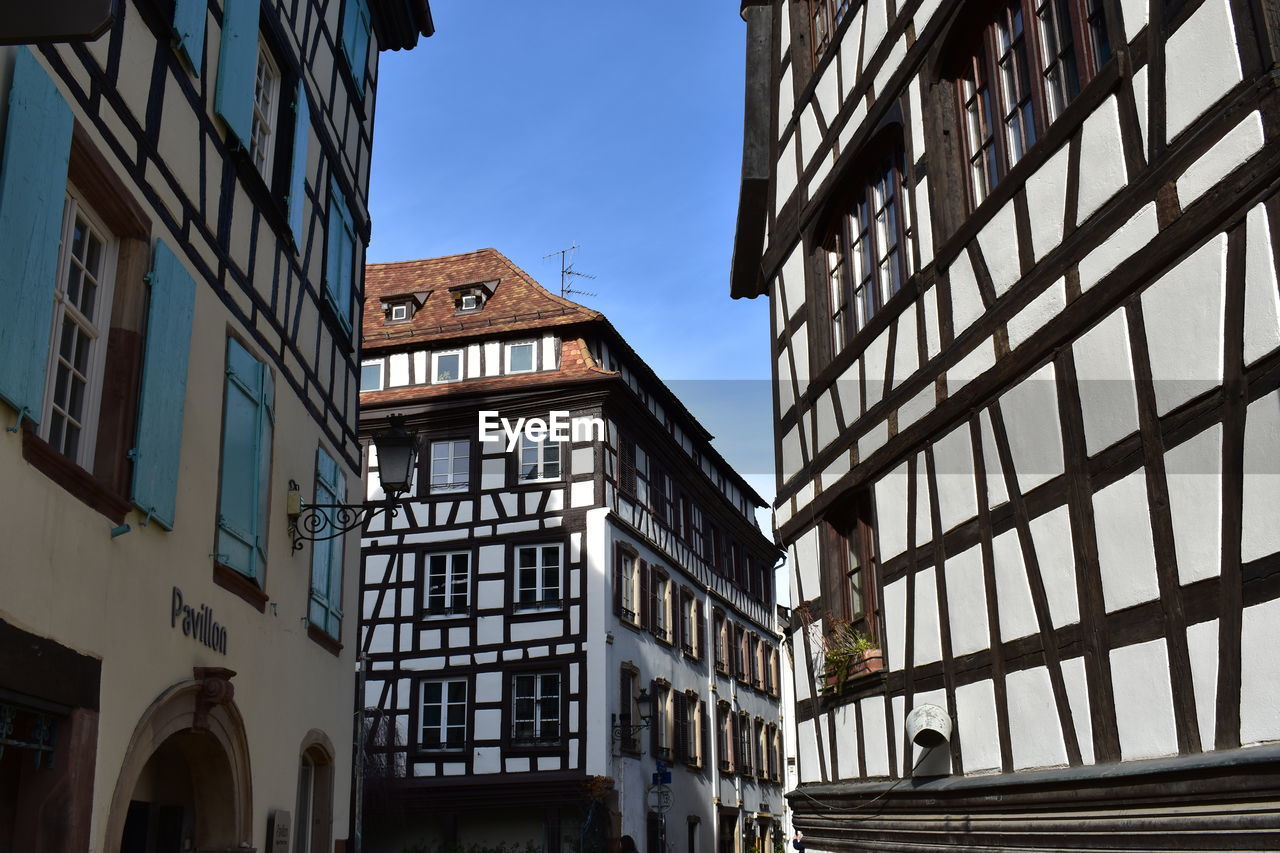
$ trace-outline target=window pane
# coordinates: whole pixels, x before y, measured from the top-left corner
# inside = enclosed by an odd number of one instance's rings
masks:
[[[509,370],[513,372],[533,371],[533,364],[534,348],[533,344],[519,344],[509,347]]]
[[[460,367],[460,361],[461,357],[458,353],[447,354],[436,356],[436,372],[435,381],[439,382],[452,381],[461,378]]]

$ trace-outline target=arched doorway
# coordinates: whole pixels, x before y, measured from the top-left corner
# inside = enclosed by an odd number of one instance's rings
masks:
[[[331,741],[323,732],[312,730],[304,740],[300,754],[298,790],[294,823],[293,853],[327,853],[332,847],[332,810],[334,779],[333,748]]]
[[[166,853],[205,849],[231,849],[250,845],[252,828],[249,758],[243,723],[231,697],[230,671],[197,671],[198,679],[172,687],[156,700],[139,721],[132,738],[114,792],[104,848],[107,853]]]

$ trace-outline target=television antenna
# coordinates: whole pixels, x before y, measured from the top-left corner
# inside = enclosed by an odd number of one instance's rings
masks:
[[[579,248],[579,244],[574,244],[567,248],[552,252],[543,256],[545,260],[559,254],[561,265],[561,279],[560,294],[562,298],[566,298],[571,294],[592,297],[597,297],[596,293],[578,289],[573,286],[573,277],[595,280],[597,276],[579,272],[573,269],[573,253]]]

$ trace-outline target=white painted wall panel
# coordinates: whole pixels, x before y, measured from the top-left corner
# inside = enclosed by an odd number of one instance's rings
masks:
[[[884,621],[887,635],[885,646],[886,668],[895,670],[904,669],[906,665],[905,651],[907,602],[906,597],[906,578],[901,578],[885,586],[883,590],[883,605]]]
[[[1147,244],[1158,232],[1158,221],[1154,203],[1145,206],[1108,237],[1096,246],[1090,254],[1080,261],[1078,267],[1081,291],[1085,292],[1114,270],[1125,260]]]
[[[860,4],[854,13],[854,18],[851,22],[839,47],[839,61],[841,72],[842,96],[847,99],[851,91],[860,79],[861,68],[859,62],[859,58],[864,21],[864,9]]]
[[[834,722],[836,727],[836,737],[839,750],[835,768],[836,776],[841,779],[856,779],[860,773],[856,746],[857,744],[856,705],[846,704],[836,708],[833,713]]]
[[[501,346],[500,342],[487,342],[483,345],[484,363],[484,374],[486,377],[499,375],[503,366]]]
[[[1001,765],[994,690],[991,680],[985,680],[956,687],[956,732],[960,739],[964,774],[968,774],[999,769]]]
[[[1000,399],[1000,405],[1019,488],[1024,494],[1063,472],[1063,456],[1057,397],[1056,376],[1053,366],[1050,362],[1004,393]]]
[[[1083,763],[1087,765],[1094,763],[1094,756],[1088,686],[1083,657],[1075,657],[1063,661],[1061,665],[1065,690]]]
[[[794,111],[794,91],[793,82],[794,66],[789,64],[781,77],[778,92],[778,126],[780,131],[785,128],[792,118]]]
[[[1067,757],[1063,735],[1047,668],[1042,666],[1010,673],[1006,680],[1010,735],[1014,769],[1018,770],[1067,765]]]
[[[409,353],[397,353],[389,356],[388,361],[388,376],[387,383],[388,387],[404,386],[409,384]]]
[[[1010,530],[994,537],[992,544],[997,598],[998,602],[1000,635],[1002,641],[1007,642],[1035,633],[1039,630],[1025,567],[1016,530]]]
[[[930,287],[921,297],[924,310],[924,333],[926,340],[926,358],[931,361],[941,350],[941,340],[939,320],[938,293],[938,287]]]
[[[1140,469],[1094,494],[1093,503],[1100,570],[1105,609],[1111,612],[1157,598],[1159,593],[1147,495],[1145,468]]]
[[[1244,472],[1242,518],[1241,560],[1248,562],[1280,551],[1280,526],[1276,517],[1276,507],[1280,505],[1280,460],[1276,451],[1280,446],[1280,391],[1274,391],[1253,402],[1247,407],[1244,442]]]
[[[1076,222],[1083,223],[1127,184],[1128,177],[1124,158],[1117,97],[1112,96],[1086,119],[1081,132],[1080,145],[1080,161],[1088,167],[1082,167]]]
[[[798,131],[801,153],[801,169],[809,168],[822,140],[822,136],[813,105],[810,103],[801,113]]]
[[[946,377],[948,394],[953,396],[964,386],[993,367],[996,359],[994,338],[987,338],[979,343],[961,359],[946,371]]]
[[[1008,502],[1008,492],[1003,473],[1003,467],[996,448],[990,409],[983,409],[980,414],[979,421],[984,473],[987,491],[987,505],[993,508]]]
[[[1066,305],[1065,279],[1058,279],[1033,299],[1020,311],[1008,320],[1006,325],[1010,349],[1015,350],[1048,322],[1063,311]]]
[[[1187,626],[1186,632],[1198,727],[1202,750],[1207,751],[1215,748],[1216,730],[1216,705],[1219,650],[1219,640],[1218,619],[1207,621]]]
[[[1149,149],[1149,113],[1148,66],[1144,66],[1133,73],[1132,82],[1142,148],[1144,155]],[[1138,3],[1143,6],[1145,15],[1146,0],[1122,0],[1122,2]]]
[[[1074,343],[1072,349],[1076,370],[1087,453],[1093,455],[1138,430],[1138,415],[1132,357],[1125,309],[1121,307],[1107,315]]]
[[[1180,584],[1189,584],[1202,579],[1219,576],[1221,568],[1222,425],[1215,425],[1165,452],[1165,466],[1179,580]]]
[[[933,450],[937,480],[938,500],[941,525],[944,532],[977,516],[977,500],[975,488],[975,468],[972,447],[972,437],[968,423],[963,423],[934,444]]]
[[[876,482],[874,489],[876,504],[877,531],[879,542],[879,555],[881,560],[888,560],[907,549],[906,527],[907,521],[907,506],[908,472],[907,463],[903,462],[899,466]]]
[[[1266,206],[1259,204],[1250,211],[1247,218],[1246,272],[1244,328],[1244,359],[1247,366],[1280,347],[1280,292],[1277,288],[1277,277]]]
[[[1034,257],[1039,260],[1055,248],[1062,241],[1064,225],[1069,146],[1064,144],[1044,165],[1029,176],[1025,185],[1030,224],[1030,233]]]
[[[897,329],[894,356],[892,388],[895,388],[916,371],[919,365],[916,314],[913,307],[901,313],[896,321]]]
[[[1071,533],[1069,510],[1063,505],[1030,520],[1029,526],[1053,626],[1059,628],[1079,621],[1079,612],[1075,568],[1075,551]]]
[[[998,211],[978,233],[977,239],[998,299],[1019,279],[1021,274],[1019,261],[1017,228],[1013,201],[1009,201]],[[1037,216],[1045,215],[1052,218],[1052,214],[1037,213]]]
[[[889,772],[888,737],[886,726],[884,698],[876,695],[859,701],[863,727],[866,764],[864,771],[865,776],[870,778],[887,776]]]
[[[1221,234],[1213,238],[1145,291],[1141,297],[1158,414],[1163,415],[1199,394],[1221,384],[1223,372],[1223,326],[1225,303],[1226,236]]]
[[[945,561],[945,575],[952,654],[957,657],[989,648],[990,637],[981,549],[977,544]]]
[[[869,409],[881,400],[885,392],[885,382],[887,374],[887,359],[889,335],[889,329],[887,328],[868,344],[863,359],[864,367],[866,404]]]
[[[961,252],[949,269],[950,292],[953,326],[953,334],[957,336],[966,329],[983,314],[985,310],[970,259],[967,252]]]
[[[477,774],[491,774],[501,772],[501,747],[476,747],[473,752],[473,771]]]
[[[1167,101],[1166,138],[1171,141],[1192,122],[1205,112],[1242,79],[1242,75],[1228,0],[1206,0],[1169,38],[1165,46],[1166,92],[1179,93]]]
[[[916,455],[916,502],[915,525],[915,546],[919,547],[927,544],[932,541],[932,498],[929,486],[926,459],[922,452]]]
[[[797,746],[798,772],[801,783],[820,782],[821,776],[817,748],[817,733],[815,720],[811,719],[798,722],[798,742]]]
[[[781,474],[784,482],[793,477],[800,469],[803,464],[800,442],[800,427],[798,424],[790,429],[783,437],[781,443]]]
[[[1255,111],[1247,116],[1204,154],[1187,168],[1177,182],[1177,189],[1180,206],[1185,210],[1189,207],[1202,195],[1260,150],[1264,142],[1263,126],[1260,112]]]
[[[1164,638],[1112,650],[1110,654],[1117,720],[1122,761],[1177,754],[1178,750],[1167,652]]]
[[[1123,19],[1123,28],[1126,43],[1132,42],[1142,28],[1147,24],[1149,13],[1147,0],[1120,0],[1121,12]]]
[[[913,661],[916,666],[928,664],[942,659],[938,596],[936,575],[933,566],[917,572],[915,579],[914,613],[915,623],[913,654]]]
[[[780,211],[795,189],[797,182],[796,151],[797,137],[793,134],[784,147],[778,161],[775,172],[775,185],[776,189],[775,212]]]
[[[1243,609],[1241,636],[1241,683],[1240,732],[1242,745],[1280,739],[1280,653],[1280,599]]]

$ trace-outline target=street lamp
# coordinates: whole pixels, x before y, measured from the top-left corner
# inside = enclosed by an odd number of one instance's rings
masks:
[[[649,726],[653,704],[653,699],[643,687],[635,700],[637,709],[641,722],[637,724],[618,723],[618,714],[611,715],[613,741],[635,741],[641,731]]]
[[[411,485],[418,447],[417,436],[406,428],[402,417],[395,416],[390,419],[388,428],[372,437],[378,459],[380,484],[387,498],[381,501],[368,501],[358,504],[307,504],[302,500],[300,487],[296,481],[290,480],[287,501],[290,533],[294,551],[301,550],[305,541],[322,541],[335,538],[362,526],[380,512],[386,511],[391,518],[398,515],[401,495],[408,491]]]

